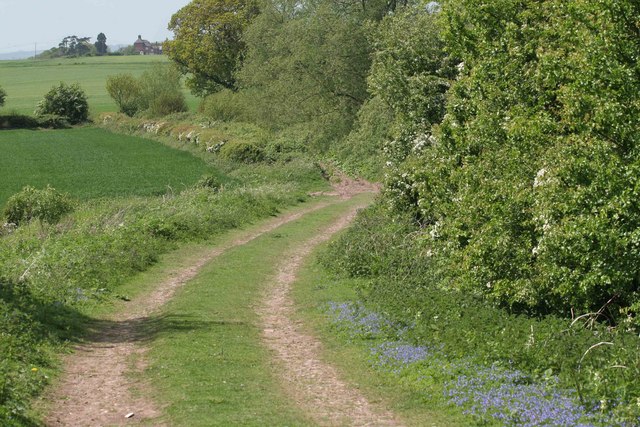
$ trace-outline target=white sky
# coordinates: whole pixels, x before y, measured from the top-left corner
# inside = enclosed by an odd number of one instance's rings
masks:
[[[172,33],[166,29],[172,15],[191,0],[0,0],[0,53],[19,51],[32,51],[36,42],[38,50],[44,50],[56,46],[66,36],[75,34],[79,37],[90,36],[93,43],[100,32],[105,33],[108,45],[125,44],[132,44],[139,34],[149,41],[163,41],[167,38],[171,38]]]

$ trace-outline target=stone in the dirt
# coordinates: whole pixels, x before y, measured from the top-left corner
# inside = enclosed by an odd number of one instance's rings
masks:
[[[125,414],[125,418],[129,419],[130,418],[134,417],[135,414],[132,411],[130,414],[129,412],[126,416]]]

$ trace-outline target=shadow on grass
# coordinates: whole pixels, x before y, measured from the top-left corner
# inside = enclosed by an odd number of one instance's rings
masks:
[[[231,321],[208,321],[196,320],[187,316],[160,314],[118,321],[100,320],[89,320],[86,332],[81,338],[82,344],[109,344],[132,343],[144,343],[153,341],[158,335],[168,333],[177,333],[198,330],[210,331],[222,327],[246,326],[247,322]]]
[[[38,394],[47,382],[42,375],[34,373],[31,368],[38,368],[35,372],[56,367],[56,360],[51,356],[60,350],[65,342],[81,346],[113,346],[123,343],[144,343],[152,341],[160,334],[233,327],[246,327],[246,322],[226,321],[201,321],[188,316],[159,314],[137,318],[118,320],[98,320],[82,313],[72,306],[54,301],[45,301],[37,297],[28,283],[14,283],[0,276],[0,425],[23,426],[36,426],[41,425],[38,421],[30,418],[26,411],[32,398]]]

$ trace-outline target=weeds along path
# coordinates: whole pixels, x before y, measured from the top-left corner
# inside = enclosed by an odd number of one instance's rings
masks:
[[[316,246],[330,239],[334,234],[348,226],[354,218],[360,206],[352,210],[289,254],[279,267],[275,280],[258,311],[262,320],[263,339],[277,359],[282,381],[287,392],[296,403],[305,409],[307,413],[318,425],[393,426],[401,424],[392,414],[379,407],[374,406],[355,388],[342,381],[337,371],[332,366],[320,360],[321,344],[319,340],[305,332],[303,326],[294,320],[295,308],[294,303],[290,295],[291,288],[296,279],[296,275],[304,260]]]
[[[50,410],[44,421],[49,426],[93,426],[122,425],[141,422],[156,426],[162,425],[162,421],[152,421],[161,415],[161,411],[152,400],[144,396],[145,385],[131,378],[131,372],[141,372],[144,368],[144,354],[147,348],[146,342],[151,338],[154,320],[153,314],[172,298],[177,289],[196,276],[203,266],[229,249],[247,243],[268,232],[309,213],[326,207],[331,202],[321,202],[302,210],[279,217],[254,230],[203,254],[189,265],[174,271],[150,293],[132,300],[124,310],[94,324],[91,333],[85,343],[77,346],[74,353],[67,357],[64,363],[65,369],[57,387],[44,397]],[[124,418],[133,412],[133,417]]]

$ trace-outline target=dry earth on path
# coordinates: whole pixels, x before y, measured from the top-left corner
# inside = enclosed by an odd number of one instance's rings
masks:
[[[277,358],[282,380],[292,399],[305,410],[318,425],[334,426],[339,425],[362,426],[396,426],[401,424],[391,413],[373,405],[355,388],[342,381],[336,370],[330,365],[320,360],[321,344],[319,340],[305,332],[299,323],[294,320],[295,308],[290,295],[291,286],[296,281],[296,274],[304,260],[316,246],[330,239],[332,235],[347,227],[356,215],[356,208],[343,217],[290,254],[285,262],[279,268],[279,272],[259,311],[263,324],[263,339]]]

